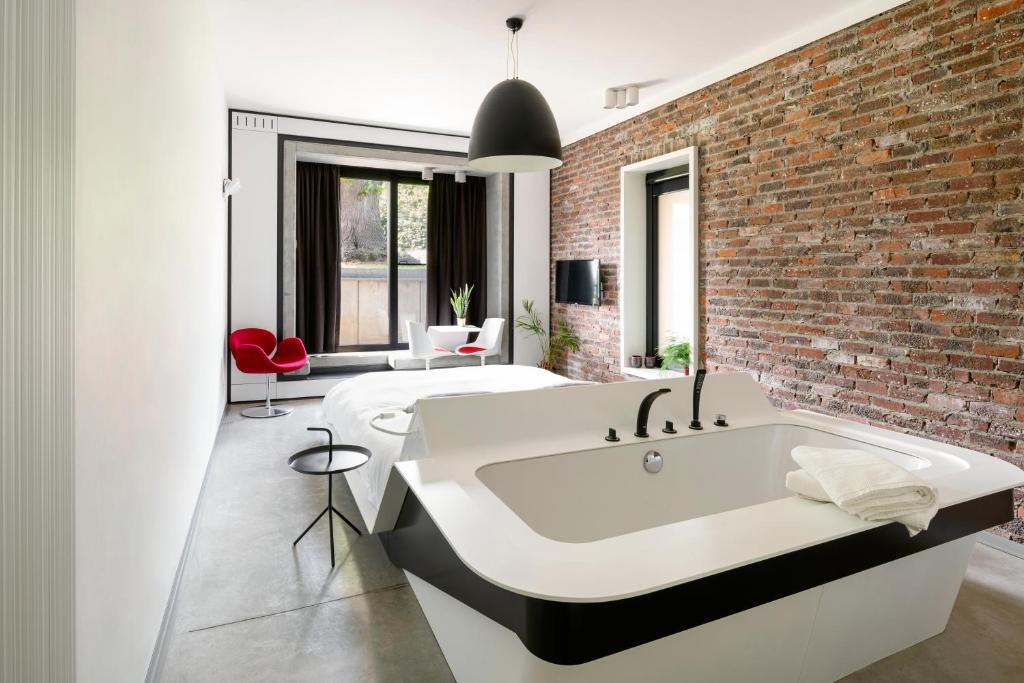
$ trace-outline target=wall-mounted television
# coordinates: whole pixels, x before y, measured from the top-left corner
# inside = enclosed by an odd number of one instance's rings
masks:
[[[555,303],[572,303],[596,306],[601,305],[600,261],[597,259],[589,260],[560,260],[556,262],[555,285]]]

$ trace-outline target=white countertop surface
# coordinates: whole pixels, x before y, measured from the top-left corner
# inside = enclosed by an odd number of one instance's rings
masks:
[[[475,472],[483,465],[545,455],[618,446],[638,440],[629,428],[641,396],[661,386],[669,386],[688,404],[693,378],[668,379],[421,401],[418,411],[430,457],[395,463],[401,478],[391,475],[382,508],[394,508],[406,494],[404,484],[412,490],[462,561],[474,572],[494,584],[524,595],[571,602],[607,601],[646,593],[862,531],[880,525],[861,521],[832,505],[791,497],[585,543],[569,543],[552,540],[535,532],[478,479]],[[937,488],[942,507],[1024,484],[1024,472],[996,458],[962,448],[803,411],[775,411],[749,376],[739,373],[708,375],[701,412],[705,417],[727,412],[731,430],[767,424],[792,424],[812,427],[928,459],[932,465],[914,473]],[[692,438],[699,434],[684,429],[672,437],[654,430],[645,443]],[[607,426],[619,426],[620,444],[609,444],[602,438]],[[681,406],[662,400],[662,408],[677,416]],[[654,409],[650,424],[665,418]]]

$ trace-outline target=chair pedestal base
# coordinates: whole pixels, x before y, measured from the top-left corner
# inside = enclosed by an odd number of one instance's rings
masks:
[[[281,407],[272,405],[270,398],[270,374],[266,375],[266,398],[263,406],[246,408],[241,411],[242,416],[250,418],[271,418],[278,417],[290,414],[294,410],[290,407]]]
[[[241,411],[242,416],[250,418],[269,418],[278,417],[290,414],[294,410],[290,407],[272,406],[268,407],[263,405],[246,408]]]

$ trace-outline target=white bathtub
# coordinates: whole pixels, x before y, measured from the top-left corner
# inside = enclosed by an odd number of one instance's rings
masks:
[[[946,625],[977,531],[1010,518],[1010,489],[1024,483],[1024,473],[1006,463],[972,451],[818,415],[775,411],[746,374],[721,374],[707,378],[702,415],[728,414],[729,426],[665,435],[658,429],[665,418],[688,424],[690,380],[665,380],[425,401],[419,407],[420,433],[430,457],[395,464],[376,523],[392,559],[404,569],[458,681],[831,681],[942,631]],[[894,461],[937,487],[941,509],[930,529],[912,539],[900,525],[865,523],[829,505],[791,497],[783,486],[792,447],[803,444],[864,449]],[[653,404],[650,439],[626,436],[616,445],[603,440],[609,426],[628,436],[641,396],[662,386],[675,392]],[[653,450],[662,456],[663,468],[654,475],[643,468],[644,455]]]
[[[911,471],[934,466],[928,460],[806,426],[775,423],[725,431],[705,431],[688,438],[676,438],[653,444],[643,443],[495,463],[480,467],[475,475],[517,515],[537,533],[554,540],[575,543],[594,541],[790,497],[784,483],[786,472],[797,469],[789,453],[797,444],[841,448],[858,448],[881,456]],[[644,454],[654,451],[663,457],[663,468],[655,475],[642,468]],[[952,458],[939,464],[948,472],[968,468],[964,461]]]

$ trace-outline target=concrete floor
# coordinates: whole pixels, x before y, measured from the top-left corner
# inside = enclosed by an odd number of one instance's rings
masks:
[[[377,538],[357,535],[336,520],[336,568],[331,572],[325,522],[321,522],[293,551],[291,542],[323,507],[326,495],[325,480],[296,474],[285,465],[288,454],[323,440],[305,427],[322,425],[319,399],[290,401],[296,412],[284,418],[257,421],[239,417],[236,405],[228,410],[218,436],[196,522],[196,531],[169,626],[165,655],[156,680],[168,682],[299,681],[417,682],[452,681],[452,676],[402,572],[390,564]],[[978,544],[948,627],[944,633],[843,679],[851,683],[987,681],[1024,681],[1024,559]],[[335,495],[336,506],[357,523],[361,521],[345,485]]]

